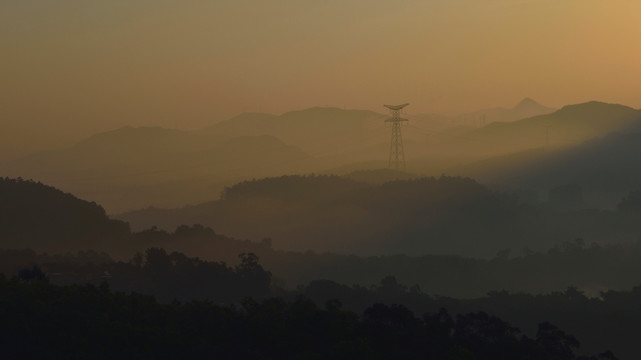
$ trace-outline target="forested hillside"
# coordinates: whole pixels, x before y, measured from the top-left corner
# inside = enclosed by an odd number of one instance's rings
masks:
[[[610,243],[633,241],[641,234],[641,224],[633,213],[589,209],[582,201],[581,188],[572,185],[551,189],[546,199],[525,200],[513,194],[491,190],[471,179],[458,177],[419,178],[391,181],[380,184],[362,182],[335,176],[282,176],[241,182],[226,189],[220,200],[177,209],[146,209],[116,216],[132,224],[133,229],[140,230],[156,226],[171,231],[181,224],[202,224],[229,236],[259,241],[266,237],[272,238],[274,247],[282,250],[351,253],[362,255],[397,254],[421,255],[438,253],[490,258],[506,248],[520,253],[523,249],[544,250],[557,245],[564,241],[582,238],[589,242]]]
[[[454,317],[443,311],[417,317],[404,306],[377,304],[365,310],[362,315],[341,309],[340,302],[331,300],[323,309],[304,297],[288,303],[279,298],[260,301],[248,299],[233,307],[216,305],[210,302],[195,301],[183,303],[159,304],[152,297],[136,294],[112,293],[106,285],[56,287],[39,280],[22,281],[0,277],[0,290],[3,294],[0,315],[3,320],[0,326],[0,356],[4,358],[48,358],[137,359],[141,358],[196,359],[208,358],[245,359],[319,358],[323,359],[458,358],[472,354],[478,359],[517,358],[542,359],[597,359],[597,357],[578,357],[575,352],[580,343],[572,336],[546,321],[541,323],[534,337],[528,337],[501,319],[479,312]],[[598,359],[614,359],[608,351]]]
[[[41,250],[58,251],[65,249],[71,251],[85,249],[108,249],[113,250],[129,236],[129,226],[124,222],[108,218],[103,208],[95,203],[85,201],[47,185],[21,179],[0,178],[0,246],[4,248],[18,248],[33,247]]]
[[[494,293],[487,297],[463,301],[427,295],[415,286],[408,288],[391,277],[384,278],[378,286],[367,288],[356,285],[350,287],[326,281],[315,281],[294,291],[284,291],[271,284],[271,274],[262,268],[253,254],[243,254],[241,263],[233,268],[221,263],[208,262],[159,249],[148,249],[144,257],[134,257],[131,262],[99,265],[68,256],[60,258],[72,262],[58,264],[58,271],[74,270],[76,275],[97,271],[101,276],[89,280],[93,285],[80,280],[64,287],[49,285],[61,282],[62,273],[45,273],[37,266],[19,271],[18,276],[9,279],[0,274],[0,290],[3,294],[0,314],[4,320],[0,329],[0,355],[12,357],[41,357],[43,348],[57,356],[94,356],[100,354],[122,358],[145,356],[205,356],[213,351],[235,357],[252,358],[254,350],[278,359],[283,354],[329,358],[344,356],[366,356],[370,358],[444,356],[448,354],[473,353],[481,360],[508,357],[540,359],[596,359],[596,357],[577,357],[577,353],[602,353],[601,359],[615,359],[611,352],[603,352],[607,346],[630,355],[632,342],[625,335],[639,328],[641,320],[635,312],[628,313],[629,321],[624,328],[612,328],[620,312],[614,305],[629,308],[629,302],[639,296],[638,292],[606,293],[603,300],[589,300],[573,288],[561,293],[533,297],[519,294]],[[575,326],[577,317],[599,322],[600,326],[583,328]],[[551,323],[561,323],[582,336],[578,340]],[[503,316],[523,331],[484,311]],[[582,339],[590,339],[585,349],[579,347]],[[63,339],[73,342],[74,346],[65,346]],[[84,254],[87,258],[100,259],[94,254]],[[513,310],[517,308],[529,309],[524,313]],[[163,300],[159,304],[150,293]],[[98,272],[105,265],[111,270]],[[109,287],[125,292],[110,292]],[[324,310],[315,305],[326,303]],[[102,314],[90,322],[84,320]],[[417,318],[412,312],[425,315]]]

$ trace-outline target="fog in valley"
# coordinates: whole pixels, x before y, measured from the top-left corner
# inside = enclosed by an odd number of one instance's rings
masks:
[[[0,358],[193,358],[280,359],[285,358],[634,359],[640,356],[635,336],[641,331],[641,145],[641,52],[632,46],[641,34],[633,25],[641,6],[624,1],[524,1],[330,2],[171,2],[63,2],[0,2],[0,79],[0,318]]]

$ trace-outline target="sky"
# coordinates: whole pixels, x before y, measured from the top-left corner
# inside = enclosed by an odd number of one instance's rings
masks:
[[[527,96],[553,108],[592,100],[619,103],[641,109],[641,27],[637,25],[641,2],[637,0],[295,0],[54,0],[0,0],[0,143],[0,153],[19,153],[21,149],[58,145],[89,134],[128,125],[155,125],[185,129],[197,128],[249,111],[279,113],[321,105],[386,112],[381,104],[410,102],[409,113],[457,114],[495,106],[511,107]]]

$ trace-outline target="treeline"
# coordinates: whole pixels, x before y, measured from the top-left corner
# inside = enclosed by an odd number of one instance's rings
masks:
[[[272,273],[277,283],[289,288],[321,278],[349,284],[357,283],[368,286],[391,274],[403,283],[417,284],[431,294],[460,297],[479,297],[493,290],[521,291],[531,293],[551,292],[575,286],[595,295],[602,289],[627,289],[641,283],[641,243],[633,242],[623,245],[601,245],[583,240],[560,242],[574,237],[559,237],[554,247],[544,252],[507,246],[493,253],[491,259],[466,258],[458,256],[434,255],[415,256],[393,255],[363,257],[311,251],[291,252],[277,250],[279,239],[261,237],[259,242],[230,238],[202,225],[178,225],[173,233],[154,227],[134,233],[130,232],[126,223],[109,219],[101,207],[45,185],[20,179],[1,178],[0,186],[0,248],[32,248],[53,253],[90,249],[105,251],[119,259],[130,257],[132,253],[152,248],[161,248],[215,262],[237,263],[240,253],[255,253]],[[453,223],[447,219],[463,211],[476,224],[492,225],[478,217],[491,204],[495,204],[484,216],[493,217],[499,213],[518,218],[528,211],[534,217],[543,213],[508,196],[494,193],[470,179],[442,177],[389,182],[381,185],[371,185],[333,176],[287,176],[239,183],[228,189],[228,198],[250,217],[257,216],[256,221],[238,223],[246,228],[259,228],[280,223],[281,231],[304,232],[300,239],[322,238],[329,242],[341,242],[350,233],[360,233],[355,239],[383,228],[390,230],[402,222],[413,221],[417,227],[438,223],[458,231],[469,231],[474,225]],[[635,205],[641,197],[634,192],[622,201],[618,212],[588,211],[556,214],[559,218],[588,227],[605,219],[641,224]],[[13,272],[32,263],[72,263],[71,259],[42,259],[34,262],[15,253],[1,257],[0,267]],[[332,222],[347,231],[341,236],[307,226],[320,221],[330,226]],[[473,238],[456,240],[445,236],[441,239],[422,239],[421,244],[436,241],[472,241],[476,247],[491,247],[487,242]],[[400,226],[397,243],[402,243],[414,235],[402,233],[412,228]],[[374,221],[372,227],[362,227],[364,219],[375,219],[388,210],[392,215]],[[516,222],[504,225],[508,229],[516,230]],[[245,199],[257,207],[244,207]],[[369,247],[385,246],[373,241]],[[317,219],[309,218],[310,213],[318,215]],[[427,219],[421,226],[420,218]]]
[[[505,222],[514,216],[516,207],[520,206],[514,197],[492,192],[470,179],[454,177],[426,178],[394,181],[375,185],[336,176],[311,175],[307,176],[284,176],[242,182],[225,189],[220,201],[171,210],[147,209],[126,214],[119,217],[133,224],[135,228],[157,225],[167,229],[183,224],[199,223],[235,237],[255,239],[272,237],[275,247],[286,250],[299,251],[309,250],[365,254],[400,253],[458,252],[466,248],[472,253],[484,253],[497,246],[497,241],[507,242],[505,236],[495,236],[497,231],[501,232],[498,222]],[[519,239],[511,239],[512,244]]]
[[[237,265],[231,266],[223,262],[206,261],[176,252],[169,253],[162,248],[149,248],[144,253],[137,253],[128,261],[112,261],[108,255],[89,251],[72,255],[68,254],[63,256],[39,255],[30,250],[15,251],[17,250],[0,251],[0,271],[6,274],[30,278],[45,278],[53,284],[64,285],[91,283],[97,285],[107,281],[114,290],[129,292],[138,292],[154,296],[161,301],[169,302],[175,299],[182,300],[209,300],[214,302],[231,304],[249,296],[259,300],[271,295],[271,273],[267,271],[259,264],[257,255],[250,253],[243,253],[238,256],[239,260]]]
[[[335,200],[346,193],[357,190],[361,190],[369,188],[363,183],[346,178],[332,175],[289,175],[284,176],[250,180],[240,182],[230,187],[225,187],[221,195],[221,199],[231,201],[257,197],[270,198],[275,198],[293,201],[328,200]],[[313,187],[314,191],[310,191]]]
[[[639,354],[637,336],[641,331],[641,309],[638,305],[641,301],[641,285],[625,291],[604,290],[596,296],[589,296],[574,287],[570,287],[565,290],[542,294],[511,293],[504,291],[493,291],[484,296],[472,299],[460,299],[425,294],[418,286],[407,286],[399,282],[393,277],[386,277],[376,285],[369,287],[358,285],[347,285],[325,280],[316,280],[288,294],[291,298],[302,295],[320,303],[340,298],[346,310],[360,311],[375,303],[402,304],[416,313],[432,313],[444,308],[454,314],[463,314],[482,311],[497,316],[522,329],[525,334],[535,334],[537,324],[544,320],[552,322],[577,337],[584,345],[583,350],[589,353],[601,350],[605,347],[612,349],[615,353],[625,359],[636,359]]]
[[[197,256],[203,261],[231,264],[239,264],[238,254],[252,253],[260,257],[262,265],[269,269],[276,284],[284,288],[291,289],[318,279],[324,279],[346,284],[359,284],[366,286],[377,284],[381,279],[391,275],[404,284],[417,285],[427,293],[460,298],[470,298],[483,296],[489,292],[504,290],[512,292],[545,293],[562,290],[574,286],[592,296],[598,296],[600,291],[629,289],[641,283],[641,242],[608,245],[588,244],[583,238],[564,242],[544,252],[538,252],[526,249],[521,252],[504,249],[490,259],[471,258],[449,255],[429,255],[421,256],[393,255],[362,257],[329,253],[305,252],[290,252],[274,249],[271,238],[265,238],[259,242],[229,238],[201,225],[186,226],[181,224],[173,233],[154,228],[131,234],[127,243],[130,250],[115,259],[128,260],[136,250],[142,253],[151,248],[163,248],[170,254],[176,252],[192,257]],[[36,264],[54,273],[93,273],[85,270],[63,270],[83,263],[104,264],[117,262],[104,252],[82,252],[75,255],[46,255],[32,251],[0,250],[0,271],[14,274],[19,270]]]
[[[395,254],[450,254],[489,258],[500,250],[510,248],[520,252],[524,247],[540,251],[556,245],[563,240],[581,237],[601,244],[635,240],[641,233],[640,212],[630,211],[638,201],[634,193],[622,200],[619,210],[611,211],[586,209],[581,189],[577,184],[570,184],[551,189],[547,199],[533,199],[491,190],[469,178],[443,176],[390,181],[378,185],[336,176],[317,175],[301,176],[293,175],[245,181],[225,189],[221,200],[177,209],[147,209],[124,214],[119,217],[130,222],[134,228],[141,229],[156,225],[165,229],[172,229],[181,224],[199,223],[234,237],[256,239],[271,237],[276,248],[293,251],[313,251],[366,255]]]
[[[329,301],[323,309],[303,297],[290,302],[275,298],[258,301],[246,299],[237,306],[220,306],[208,301],[175,302],[164,304],[156,302],[153,297],[132,293],[111,292],[106,283],[98,287],[91,285],[55,286],[36,278],[29,280],[10,279],[0,276],[0,339],[0,357],[45,359],[64,358],[118,359],[163,358],[199,359],[204,358],[235,359],[420,359],[431,358],[446,359],[616,359],[610,351],[597,356],[576,356],[579,341],[550,323],[541,322],[534,337],[529,337],[500,319],[481,312],[452,316],[444,310],[417,317],[404,306],[377,304],[366,309],[361,316],[341,308],[340,301]]]
[[[363,257],[307,252],[303,253],[272,251],[256,249],[266,267],[272,271],[275,278],[284,281],[288,288],[322,278],[346,284],[361,284],[367,286],[378,283],[384,277],[392,275],[404,284],[417,285],[427,293],[462,298],[480,297],[491,291],[504,290],[513,292],[542,293],[557,291],[573,286],[578,288],[592,296],[598,296],[601,290],[619,290],[628,289],[641,284],[641,242],[608,245],[588,244],[581,238],[573,241],[566,241],[544,252],[526,250],[519,254],[506,249],[497,253],[492,259],[481,259],[447,255],[430,255],[420,256],[394,255]]]
[[[141,251],[151,247],[159,247],[212,261],[236,262],[240,253],[253,253],[259,256],[262,264],[272,272],[275,280],[282,287],[291,288],[320,278],[348,284],[357,283],[366,286],[378,283],[384,277],[392,275],[404,284],[417,284],[428,293],[463,298],[480,297],[494,290],[505,290],[515,292],[542,293],[562,290],[570,286],[574,286],[592,295],[598,295],[599,291],[610,289],[629,289],[641,283],[641,242],[605,245],[590,243],[580,238],[570,241],[565,241],[545,251],[502,249],[490,259],[483,259],[449,255],[434,255],[412,256],[406,255],[360,256],[312,252],[292,252],[275,249],[270,238],[255,242],[234,239],[218,234],[211,229],[200,225],[186,226],[181,224],[173,233],[156,228],[148,229],[134,234],[132,244]]]
[[[211,242],[206,244],[195,239],[206,238],[233,248],[233,257],[241,252],[237,248],[255,246],[246,242],[241,245],[213,232],[236,235],[235,237],[255,240],[269,238],[269,245],[282,250],[306,251],[369,254],[452,254],[490,258],[499,252],[511,249],[516,253],[529,248],[539,251],[555,246],[565,239],[584,238],[589,242],[604,243],[630,242],[641,234],[638,206],[640,196],[635,192],[623,199],[618,211],[578,210],[555,210],[553,202],[539,205],[522,203],[517,197],[492,191],[470,179],[453,177],[425,178],[393,181],[375,185],[334,176],[285,176],[242,182],[227,189],[223,200],[177,210],[145,210],[124,217],[138,224],[146,222],[162,226],[131,233],[128,223],[108,218],[101,207],[40,183],[18,179],[0,178],[0,248],[32,248],[55,253],[88,249],[106,251],[117,257],[129,256],[130,252],[158,246],[194,254],[196,249],[206,252]],[[566,203],[568,197],[576,199],[576,188],[569,186],[554,192],[557,202]],[[164,230],[173,224],[176,230],[173,236]],[[181,224],[204,224],[199,227]]]
[[[635,334],[641,333],[641,285],[625,291],[604,290],[595,294],[587,294],[574,287],[544,294],[531,294],[501,291],[493,291],[486,295],[468,299],[439,296],[419,286],[401,282],[393,276],[387,276],[373,285],[346,285],[320,277],[294,289],[283,289],[253,254],[243,254],[235,267],[219,262],[209,262],[153,247],[143,253],[136,254],[127,262],[108,261],[104,254],[86,252],[73,256],[38,255],[28,251],[19,252],[25,258],[39,259],[50,262],[12,272],[24,280],[47,279],[51,284],[67,285],[88,283],[96,285],[107,282],[113,290],[153,295],[163,303],[170,303],[175,299],[183,301],[209,301],[216,304],[239,304],[248,295],[259,301],[275,296],[294,301],[302,295],[320,305],[338,299],[346,310],[359,313],[377,303],[401,304],[417,314],[436,313],[443,307],[453,314],[485,312],[499,317],[518,327],[529,336],[535,336],[537,323],[548,320],[575,335],[585,346],[584,350],[593,353],[609,348],[625,358],[631,359],[638,353]],[[3,259],[9,257],[19,258],[16,251],[0,252],[0,264],[5,267]]]
[[[122,221],[110,219],[106,214],[103,208],[95,203],[79,199],[72,195],[41,183],[19,178],[15,179],[0,177],[0,240],[4,248],[17,248],[27,246],[49,251],[76,250],[91,248],[117,249],[130,235],[129,225]]]

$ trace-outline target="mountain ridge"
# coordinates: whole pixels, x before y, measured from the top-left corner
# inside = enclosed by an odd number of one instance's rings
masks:
[[[217,196],[226,183],[238,181],[248,176],[265,176],[291,172],[306,167],[311,157],[298,148],[269,135],[233,137],[153,127],[123,127],[115,130],[96,134],[66,148],[35,153],[11,162],[0,164],[0,171],[9,176],[28,178],[47,183],[59,188],[99,202],[111,212],[151,205],[171,205],[163,199],[183,198],[177,205]]]

